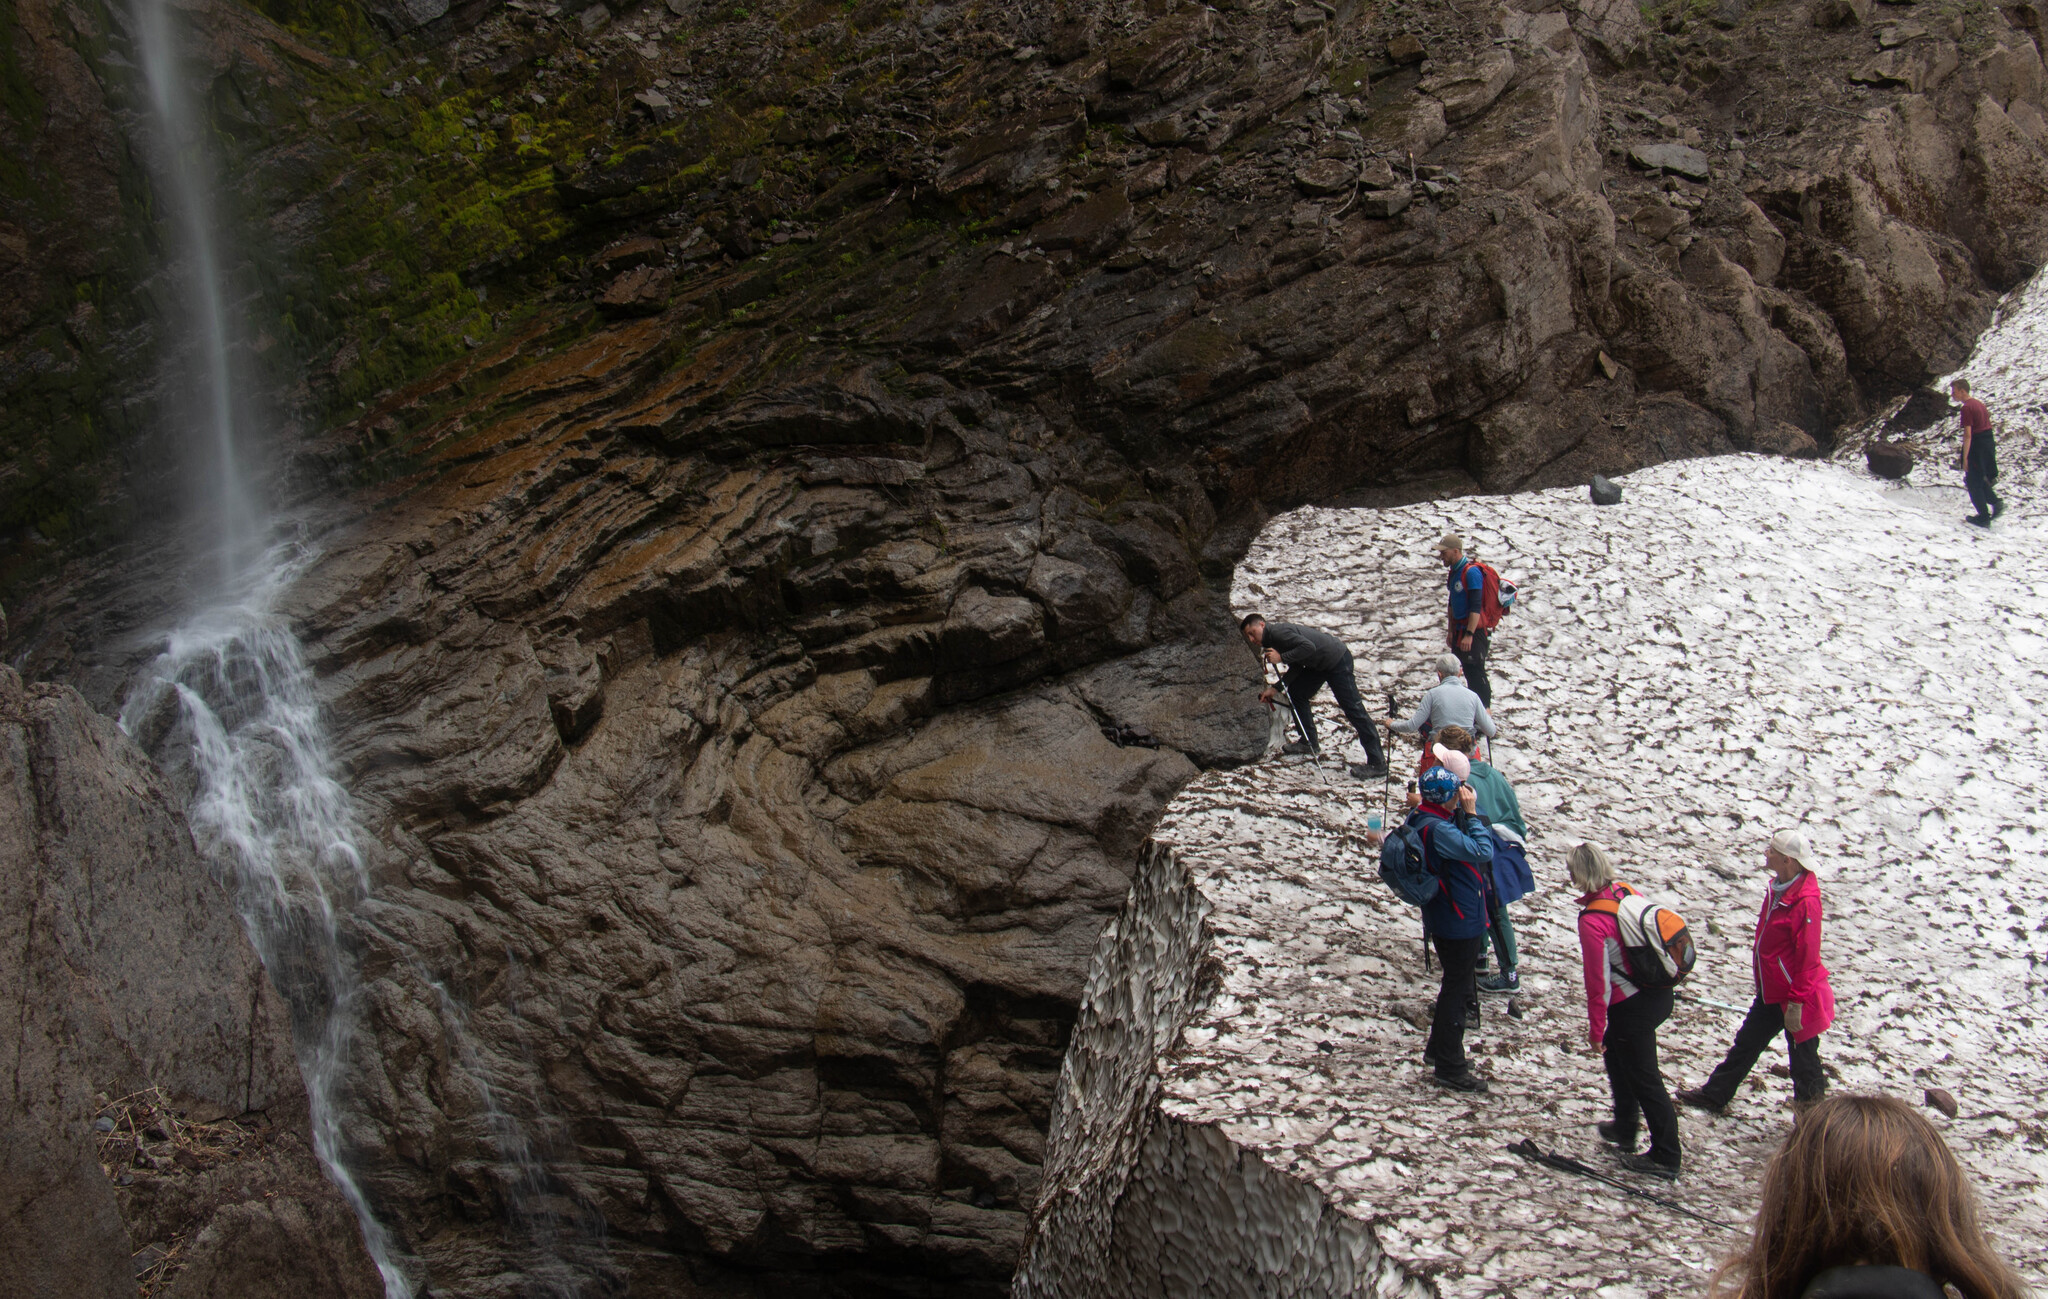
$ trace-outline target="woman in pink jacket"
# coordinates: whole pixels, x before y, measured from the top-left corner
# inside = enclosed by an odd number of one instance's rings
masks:
[[[1766,864],[1774,875],[1762,907],[1753,942],[1753,974],[1757,995],[1726,1057],[1703,1086],[1676,1094],[1681,1103],[1720,1113],[1773,1038],[1782,1031],[1788,1039],[1795,1109],[1803,1110],[1824,1097],[1827,1083],[1819,1057],[1819,1035],[1829,1027],[1834,1016],[1834,998],[1821,957],[1822,904],[1817,880],[1810,868],[1811,854],[1802,832],[1786,829],[1773,835],[1766,853]]]
[[[1567,854],[1566,863],[1573,886],[1580,891],[1578,925],[1588,1009],[1590,1046],[1602,1054],[1612,1093],[1614,1118],[1597,1126],[1601,1138],[1617,1147],[1620,1163],[1633,1171],[1666,1179],[1678,1178],[1682,1162],[1677,1113],[1663,1081],[1657,1057],[1656,1031],[1672,1014],[1674,997],[1671,989],[1640,989],[1625,977],[1626,964],[1612,907],[1602,911],[1597,904],[1617,901],[1635,890],[1617,880],[1612,860],[1598,844],[1580,843]],[[1639,1124],[1647,1127],[1651,1143],[1646,1153],[1634,1153]]]

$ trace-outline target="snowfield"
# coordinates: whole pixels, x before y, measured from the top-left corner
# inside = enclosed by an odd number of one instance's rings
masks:
[[[1748,940],[1765,886],[1764,845],[1774,827],[1802,824],[1818,852],[1838,1021],[1821,1044],[1833,1087],[1905,1096],[1945,1087],[1962,1106],[1954,1121],[1926,1111],[1976,1178],[1999,1245],[2035,1284],[2048,1286],[2048,1006],[2041,993],[2048,950],[2048,735],[2036,712],[2048,696],[2048,560],[2043,551],[2039,392],[2026,385],[2025,333],[2048,316],[2041,302],[2018,301],[1968,372],[2007,430],[2000,448],[2008,515],[1989,533],[1969,527],[1947,426],[1948,461],[1922,465],[1904,488],[1870,478],[1853,451],[1832,465],[1746,456],[1667,465],[1628,476],[1622,505],[1595,508],[1582,488],[1385,510],[1302,509],[1273,521],[1238,572],[1237,607],[1329,629],[1352,644],[1369,703],[1389,684],[1411,710],[1440,648],[1444,579],[1432,543],[1448,527],[1524,591],[1494,643],[1496,762],[1519,790],[1540,891],[1513,907],[1524,960],[1519,1020],[1495,997],[1467,1042],[1493,1093],[1474,1098],[1438,1091],[1419,1057],[1437,977],[1422,967],[1419,917],[1381,885],[1361,831],[1384,789],[1290,760],[1202,776],[1178,797],[1160,828],[1211,901],[1221,985],[1161,1065],[1165,1113],[1220,1130],[1374,1227],[1390,1255],[1449,1295],[1694,1295],[1745,1234],[1764,1161],[1789,1129],[1790,1082],[1762,1064],[1724,1117],[1681,1111],[1687,1170],[1677,1185],[1639,1184],[1743,1230],[1716,1228],[1505,1153],[1521,1137],[1614,1172],[1591,1127],[1610,1112],[1604,1072],[1589,1050],[1565,851],[1583,838],[1607,844],[1626,878],[1679,908],[1703,947],[1689,993],[1736,1006],[1750,1002]],[[1739,1015],[1684,1001],[1659,1037],[1672,1089],[1700,1083],[1731,1041]],[[1325,693],[1318,728],[1363,758]],[[1397,778],[1412,770],[1417,751],[1406,738],[1391,751]]]

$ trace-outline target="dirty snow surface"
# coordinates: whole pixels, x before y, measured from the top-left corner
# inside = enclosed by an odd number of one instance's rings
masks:
[[[1749,936],[1765,886],[1764,845],[1774,827],[1802,823],[1823,860],[1824,948],[1840,1010],[1821,1047],[1835,1088],[1889,1092],[1920,1104],[1925,1087],[1947,1088],[1962,1105],[1953,1122],[1927,1110],[1976,1179],[1998,1244],[2035,1284],[2048,1283],[2048,1006],[2040,994],[2048,951],[2048,736],[2036,716],[2048,693],[2048,571],[2033,411],[2000,408],[1999,383],[1978,381],[2008,430],[2001,448],[2009,512],[1991,533],[1971,529],[1954,467],[1923,467],[1910,487],[1885,485],[1856,465],[1738,457],[1667,465],[1627,477],[1624,504],[1598,509],[1577,489],[1377,511],[1306,509],[1275,520],[1239,571],[1237,605],[1332,630],[1353,645],[1368,701],[1393,684],[1407,713],[1441,644],[1442,580],[1432,541],[1453,527],[1524,589],[1493,650],[1497,762],[1521,795],[1539,893],[1513,906],[1524,961],[1519,1020],[1491,996],[1469,1045],[1491,1096],[1448,1095],[1433,1086],[1419,1056],[1436,979],[1422,968],[1418,915],[1381,886],[1360,834],[1383,789],[1289,759],[1201,777],[1176,800],[1162,827],[1213,902],[1221,985],[1162,1068],[1167,1113],[1212,1124],[1376,1227],[1390,1254],[1452,1295],[1694,1295],[1743,1236],[1510,1156],[1503,1147],[1523,1137],[1616,1173],[1591,1127],[1610,1113],[1603,1069],[1589,1052],[1565,850],[1583,838],[1608,844],[1627,879],[1677,906],[1702,943],[1693,994],[1746,1007]],[[1713,1219],[1747,1224],[1765,1160],[1790,1129],[1782,1045],[1766,1056],[1725,1117],[1680,1112],[1687,1170],[1677,1185],[1636,1182]],[[1684,1002],[1659,1036],[1670,1087],[1700,1084],[1732,1039],[1739,1015]],[[1324,695],[1318,723],[1324,738],[1350,735]],[[1398,776],[1418,754],[1405,738],[1392,752]]]

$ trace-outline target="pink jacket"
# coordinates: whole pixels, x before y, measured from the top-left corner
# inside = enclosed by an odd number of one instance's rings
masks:
[[[1802,1007],[1800,1028],[1793,1040],[1805,1041],[1828,1029],[1834,1017],[1834,1001],[1826,970],[1820,959],[1822,908],[1817,878],[1804,869],[1780,899],[1767,888],[1753,943],[1753,974],[1759,1000],[1769,1004],[1797,1004]]]
[[[1619,972],[1627,967],[1619,941],[1618,921],[1614,916],[1583,910],[1593,901],[1603,898],[1617,900],[1626,895],[1629,887],[1618,882],[1598,892],[1582,896],[1578,903],[1581,909],[1578,926],[1589,1019],[1589,1039],[1595,1046],[1603,1042],[1610,1007],[1636,993],[1638,989]]]

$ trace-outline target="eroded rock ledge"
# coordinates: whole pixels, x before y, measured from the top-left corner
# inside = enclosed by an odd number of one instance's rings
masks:
[[[1185,1123],[1161,1112],[1159,1067],[1181,1038],[1213,976],[1207,920],[1212,908],[1171,847],[1149,841],[1140,859],[1126,908],[1098,943],[1055,1103],[1041,1196],[1012,1294],[1018,1299],[1176,1295],[1422,1298],[1436,1291],[1386,1256],[1372,1227],[1335,1209],[1314,1187],[1285,1175],[1211,1125]]]

